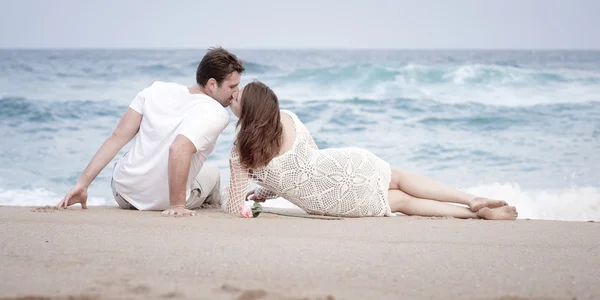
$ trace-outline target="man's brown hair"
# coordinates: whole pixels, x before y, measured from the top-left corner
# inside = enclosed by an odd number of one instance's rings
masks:
[[[196,73],[196,82],[202,87],[204,87],[210,78],[214,78],[217,82],[218,86],[221,86],[222,82],[226,78],[232,73],[236,71],[241,74],[245,71],[245,68],[242,61],[237,58],[237,56],[224,49],[221,47],[210,47],[207,52],[199,64]]]

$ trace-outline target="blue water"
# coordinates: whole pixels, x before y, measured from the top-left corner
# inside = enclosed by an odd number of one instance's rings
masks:
[[[486,196],[504,198],[519,208],[521,218],[565,220],[600,220],[600,52],[562,51],[312,51],[305,50],[264,51],[239,50],[234,52],[246,62],[247,73],[243,75],[242,84],[256,78],[270,85],[279,96],[282,108],[295,111],[311,130],[319,147],[357,146],[369,149],[396,167],[420,173],[460,189]],[[111,133],[128,104],[138,91],[157,80],[193,85],[196,67],[205,51],[198,50],[0,50],[0,205],[54,205],[69,189],[106,137]],[[216,149],[209,160],[220,165],[224,183],[229,179],[227,160],[236,119],[231,113],[231,124],[220,138]],[[108,183],[112,169],[111,163],[90,187],[90,203],[97,205],[114,205]]]

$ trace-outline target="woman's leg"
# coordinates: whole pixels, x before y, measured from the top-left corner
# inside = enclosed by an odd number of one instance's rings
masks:
[[[484,207],[494,208],[508,205],[505,201],[489,199],[468,194],[457,190],[446,185],[423,176],[416,174],[407,172],[392,168],[392,175],[389,188],[391,190],[400,190],[416,198],[430,199],[438,201],[455,203],[467,205],[473,213]]]
[[[440,217],[449,216],[457,218],[479,218],[493,220],[513,220],[517,218],[517,212],[515,207],[511,206],[505,206],[493,208],[484,207],[476,213],[472,211],[468,208],[428,199],[417,198],[407,194],[400,190],[394,189],[388,190],[388,199],[392,212],[400,212],[407,215],[430,216],[436,216]]]
[[[400,190],[393,189],[388,191],[388,199],[392,212],[399,212],[411,216],[415,215],[420,216],[438,216],[436,217],[450,216],[458,218],[478,218],[477,214],[471,211],[469,208],[451,204],[428,199],[416,198]]]

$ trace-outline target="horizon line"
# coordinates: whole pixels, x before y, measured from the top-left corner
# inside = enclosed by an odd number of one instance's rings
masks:
[[[351,48],[335,47],[300,47],[296,48],[292,47],[221,47],[232,50],[253,51],[284,51],[288,50],[313,51],[317,50],[320,51],[405,51],[588,51],[593,52],[600,51],[600,48],[513,48],[509,47],[489,48],[484,47],[462,48],[457,47],[455,48],[430,48],[408,47],[404,48],[398,47]],[[180,50],[205,50],[215,46],[199,47],[103,47],[96,46],[92,47],[0,47],[0,50],[148,50],[157,51]]]

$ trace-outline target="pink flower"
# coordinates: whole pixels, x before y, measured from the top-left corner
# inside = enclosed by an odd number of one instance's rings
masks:
[[[253,216],[253,214],[251,208],[247,206],[243,205],[240,208],[240,216],[243,218],[252,218]]]

